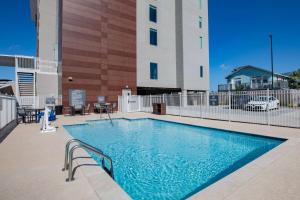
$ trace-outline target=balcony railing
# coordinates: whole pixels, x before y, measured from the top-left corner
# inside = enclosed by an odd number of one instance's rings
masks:
[[[54,61],[45,60],[38,58],[24,57],[18,57],[17,59],[17,63],[16,65],[19,70],[24,70],[28,71],[29,70],[33,70],[41,72],[52,73],[57,73],[58,68],[60,64],[60,62]]]

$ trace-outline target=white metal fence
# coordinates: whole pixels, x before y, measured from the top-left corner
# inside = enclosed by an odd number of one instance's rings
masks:
[[[15,97],[10,96],[0,95],[0,130],[10,123],[11,122],[15,120],[16,120],[17,116],[16,104],[16,100]]]
[[[55,100],[55,104],[57,105],[61,105],[62,103],[62,96],[50,96],[52,95],[46,96],[41,95],[37,96],[21,96],[17,97],[17,98],[19,105],[19,106],[23,107],[40,108],[44,108],[46,104],[46,100],[50,98],[53,98]]]
[[[231,121],[251,123],[264,124],[278,126],[293,127],[300,128],[300,90],[261,90],[259,91],[229,92],[205,93],[190,94],[184,95],[180,94],[143,96],[135,96],[136,101],[128,101],[129,97],[119,97],[119,101],[122,101],[123,111],[132,112],[140,111],[143,112],[152,112],[152,103],[166,103],[166,112],[170,115],[175,115],[211,119]],[[130,109],[134,107],[134,111]]]

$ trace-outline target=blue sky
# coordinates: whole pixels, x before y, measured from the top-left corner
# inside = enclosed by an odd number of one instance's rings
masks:
[[[10,0],[1,2],[0,23],[1,28],[0,33],[0,54],[25,55],[34,56],[36,51],[35,28],[34,24],[31,19],[30,14],[29,0]],[[3,78],[14,79],[14,69],[10,67],[0,67],[0,79]]]
[[[225,83],[224,76],[229,74],[234,67],[245,65],[253,65],[264,68],[270,69],[270,51],[268,34],[273,33],[274,51],[274,59],[275,71],[280,73],[285,72],[292,71],[300,67],[300,0],[247,0],[209,0],[210,48],[211,84],[212,89],[216,89],[218,83],[223,82]]]
[[[295,0],[209,0],[209,17],[210,39],[210,53],[211,89],[216,89],[218,83],[225,83],[224,77],[229,74],[234,67],[248,64],[270,69],[269,42],[268,35],[272,32],[274,39],[274,63],[276,72],[285,72],[292,71],[300,67],[300,0]],[[36,48],[35,31],[34,23],[32,22],[30,17],[29,0],[10,0],[1,3],[0,22],[1,27],[0,36],[0,54],[10,54],[35,55]],[[13,68],[0,68],[0,78],[14,78]]]

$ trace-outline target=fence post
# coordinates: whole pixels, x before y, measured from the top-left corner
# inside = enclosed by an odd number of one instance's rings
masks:
[[[152,106],[153,108],[152,101],[152,97],[150,93],[149,98],[150,108],[150,113],[151,111]],[[152,110],[152,112],[153,112],[153,111]]]
[[[5,124],[6,126],[9,122],[9,117],[8,113],[9,109],[8,106],[9,100],[7,97],[6,102],[6,120]]]
[[[162,94],[163,100],[162,104],[163,103],[165,103],[165,94]]]
[[[269,109],[270,99],[269,101],[270,97],[269,99],[270,95],[270,91],[268,87],[267,92],[267,99],[268,97],[267,104],[268,102],[266,111],[267,113],[267,124],[269,127],[270,123],[270,115],[269,117],[270,114]]]
[[[182,99],[182,93],[179,93],[179,102],[180,100],[179,104],[180,102],[179,107],[179,114],[181,118],[181,113]]]
[[[11,96],[10,106],[10,110],[11,120],[13,120],[14,116],[12,109],[13,111],[13,99]]]
[[[17,106],[17,101],[15,96],[14,101],[14,105],[13,106],[15,117],[16,122],[18,123],[18,119]]]
[[[1,114],[2,116],[3,105],[2,98],[0,95],[0,130],[2,127],[2,119]]]
[[[201,92],[202,93],[198,93],[200,94],[199,97],[200,98],[199,101],[200,117],[201,119],[202,117],[202,106],[201,108],[202,104],[202,100],[203,96],[202,98],[203,93]]]
[[[126,111],[128,114],[129,110],[129,97],[130,96],[126,95]]]
[[[231,122],[231,102],[232,104],[231,99],[231,92],[229,89],[228,94],[228,98],[229,98],[228,102],[229,106],[228,111],[228,121]]]
[[[139,94],[138,99],[138,103],[139,109],[138,107],[138,112],[141,112],[141,96]]]

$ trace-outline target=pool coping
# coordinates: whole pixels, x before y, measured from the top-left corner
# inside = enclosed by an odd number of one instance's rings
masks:
[[[94,167],[92,168],[80,168],[81,173],[82,172],[92,188],[100,198],[101,199],[124,200],[131,200],[130,196],[126,193],[126,191],[121,188],[104,170],[90,155],[86,150],[82,149],[77,149],[74,155],[75,160],[73,161],[73,165],[74,167],[78,166],[87,165],[94,165]],[[70,124],[62,125],[63,128],[62,131],[66,136],[67,137],[66,142],[72,139],[74,139],[68,132],[64,127],[64,126],[68,126],[85,125],[89,123],[73,123],[75,124]],[[76,159],[76,157],[89,157],[92,158],[88,160]],[[74,181],[76,181],[76,174],[74,174]]]
[[[261,137],[271,138],[285,141],[276,147],[231,173],[204,189],[196,193],[187,199],[213,199],[224,199],[232,193],[234,189],[242,186],[254,177],[258,175],[267,167],[274,161],[282,156],[288,152],[285,151],[295,144],[291,138],[287,137],[280,137],[269,134],[259,133],[254,133],[250,131],[244,132],[237,130],[228,129],[206,126],[204,126],[198,123],[185,122],[181,117],[178,119],[165,119],[161,116],[147,115],[149,116],[137,117],[113,117],[113,119],[137,120],[140,119],[150,119],[182,124],[187,125],[204,128],[229,131],[234,133],[250,135]],[[116,182],[112,181],[110,184],[113,188],[117,188],[123,191],[117,195],[121,195],[122,198],[116,198],[119,199],[131,199],[129,196]],[[95,120],[84,120],[88,123],[90,121],[98,121],[109,120],[107,119],[97,119]],[[64,129],[70,137],[72,136]],[[89,173],[87,169],[84,173]],[[98,168],[103,171],[101,167]],[[218,193],[215,193],[217,189]],[[84,123],[78,123],[81,124],[86,124]],[[69,124],[72,125],[77,125],[75,124]],[[231,190],[227,188],[232,188]],[[67,126],[69,125],[65,124]]]
[[[231,199],[231,195],[239,188],[244,186],[252,179],[264,172],[264,169],[268,168],[271,164],[285,155],[287,155],[297,143],[300,144],[299,137],[290,137],[284,134],[277,136],[267,132],[258,132],[260,133],[249,131],[245,132],[237,129],[232,130],[232,127],[229,126],[228,129],[224,128],[219,128],[207,126],[200,125],[200,127],[204,127],[232,132],[243,133],[249,135],[253,135],[261,137],[265,137],[286,140],[276,147],[250,162],[233,172],[224,177],[211,185],[188,198],[188,199],[192,200],[197,199]],[[166,121],[182,123],[190,125],[199,126],[199,119],[195,119],[196,123],[190,122],[182,122],[189,117],[175,117],[169,116],[173,119],[163,119],[166,117],[160,116],[154,116],[155,119],[163,120]],[[270,128],[269,126],[257,125],[257,126]],[[239,124],[241,123],[232,122],[231,124]]]

